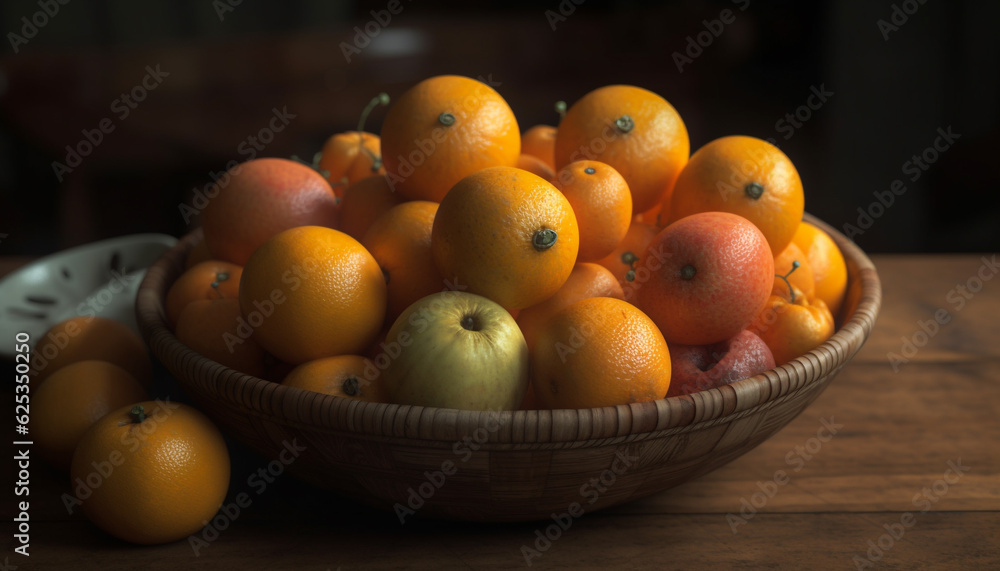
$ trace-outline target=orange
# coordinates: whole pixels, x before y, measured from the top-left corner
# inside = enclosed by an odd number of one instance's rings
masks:
[[[554,173],[555,169],[555,143],[557,132],[555,127],[547,125],[535,125],[523,133],[521,137],[521,153],[533,156],[543,161]]]
[[[145,344],[129,327],[120,322],[101,317],[79,316],[56,324],[39,339],[32,353],[32,369],[35,374],[36,386],[53,372],[68,364],[85,360],[101,360],[113,363],[123,368],[148,389],[152,381],[152,367]]]
[[[804,198],[801,180],[793,164],[780,149],[761,139],[745,136],[726,136],[708,143],[693,154],[675,184],[672,196],[664,205],[670,223],[697,212],[724,211],[740,215],[754,223],[766,237],[774,256],[778,255],[792,239],[804,212]]]
[[[346,186],[366,177],[385,173],[380,154],[380,140],[378,136],[364,131],[364,125],[371,111],[378,105],[387,105],[389,101],[388,94],[380,93],[369,102],[362,112],[357,130],[336,134],[327,139],[322,148],[317,166],[325,175],[338,197],[341,197]]]
[[[142,401],[148,397],[145,390],[132,375],[120,367],[106,361],[88,360],[70,364],[53,373],[36,391],[32,398],[31,435],[42,457],[56,468],[68,470],[77,443],[90,426],[111,411],[128,404]]]
[[[815,286],[815,292],[813,297],[823,301],[834,315],[838,315],[844,299],[847,285],[847,272],[846,263],[842,254],[836,244],[830,236],[809,222],[803,221],[797,228],[793,240],[805,255],[813,275]]]
[[[434,221],[431,244],[434,260],[442,277],[460,285],[467,285],[468,291],[491,299],[509,310],[531,306],[555,294],[569,277],[578,254],[579,234],[575,215],[568,201],[551,183],[526,171],[512,167],[491,167],[476,172],[459,181],[441,203]]]
[[[211,260],[211,254],[203,238],[193,246],[186,257],[185,266],[185,271],[202,262]]]
[[[775,284],[784,283],[779,276],[783,276],[793,286],[803,291],[807,297],[814,298],[815,286],[813,273],[810,265],[805,255],[794,242],[790,242],[774,259],[776,279]]]
[[[229,170],[213,188],[217,194],[209,199],[203,213],[204,239],[213,257],[243,266],[253,251],[274,235],[289,228],[306,225],[335,226],[337,219],[337,199],[329,183],[317,172],[308,166],[291,160],[276,158],[259,158],[236,166]]]
[[[765,306],[748,329],[762,339],[771,351],[776,365],[782,365],[817,347],[834,333],[834,321],[831,313],[822,300],[811,300],[800,290],[792,287],[793,299],[787,284],[776,284]]]
[[[648,90],[628,85],[610,85],[591,91],[570,107],[559,126],[555,146],[555,167],[560,169],[572,162],[582,159],[596,160],[609,164],[623,176],[632,194],[633,215],[643,212],[653,207],[667,195],[688,159],[690,148],[687,130],[677,111],[662,97]]]
[[[515,167],[522,169],[537,175],[546,180],[551,181],[555,178],[555,174],[552,168],[542,160],[534,156],[526,154],[519,155]]]
[[[220,431],[201,413],[189,406],[168,401],[147,401],[115,410],[94,424],[80,440],[73,458],[71,470],[72,485],[87,517],[107,533],[129,542],[148,545],[176,541],[197,532],[216,515],[227,493],[230,475],[229,455]]]
[[[371,402],[389,402],[380,378],[380,370],[366,357],[355,355],[341,355],[308,362],[299,365],[286,376],[281,384],[320,393]]]
[[[386,313],[386,323],[390,324],[411,304],[424,296],[443,290],[446,286],[435,265],[431,250],[431,233],[438,204],[426,201],[411,201],[397,205],[379,218],[369,229],[361,243],[377,261],[385,277],[387,288],[388,305]]]
[[[385,175],[376,175],[359,180],[346,188],[340,206],[340,224],[339,229],[357,240],[361,240],[372,224],[380,217],[402,201],[402,197],[391,189]]]
[[[304,226],[287,230],[270,239],[253,254],[245,266],[239,289],[239,299],[243,317],[253,329],[256,342],[280,360],[293,364],[341,354],[356,354],[369,345],[381,328],[386,308],[386,283],[377,262],[361,244],[343,232],[323,227]]]
[[[593,297],[609,297],[622,299],[624,295],[621,287],[614,275],[606,268],[594,263],[578,263],[573,269],[569,277],[562,287],[552,296],[542,302],[521,310],[516,319],[529,348],[533,347],[538,329],[560,310],[580,300]]]
[[[639,222],[659,226],[662,218],[661,214],[663,203],[659,203],[647,211],[646,211],[633,216],[633,222]]]
[[[632,201],[628,185],[625,180],[613,167],[598,161],[581,160],[569,164],[561,169],[553,183],[566,197],[573,209],[579,226],[580,242],[578,261],[596,261],[612,253],[625,236],[631,223],[632,213]]]
[[[237,298],[239,282],[242,272],[242,267],[231,263],[215,260],[209,260],[198,264],[184,272],[169,289],[165,301],[165,308],[168,320],[171,326],[176,326],[181,311],[190,303],[196,300],[206,300],[222,298]]]
[[[425,79],[407,91],[393,103],[386,116],[381,131],[384,163],[391,186],[407,199],[440,202],[452,187],[464,177],[483,168],[495,166],[514,166],[520,153],[520,135],[516,119],[508,104],[492,87],[470,78],[452,75],[443,75]]]
[[[596,297],[578,301],[555,314],[541,330],[533,348],[531,359],[536,406],[540,409],[587,408],[628,404],[664,398],[669,388],[671,377],[670,355],[667,344],[657,327],[643,312],[627,302],[611,298]]]
[[[706,345],[730,339],[753,321],[768,299],[774,282],[774,262],[763,234],[745,218],[727,212],[707,212],[691,215],[668,226],[655,237],[638,263],[632,288],[635,293],[634,303],[656,323],[667,342],[688,345]]]
[[[197,300],[187,305],[181,313],[176,326],[176,336],[180,341],[200,354],[216,362],[243,373],[260,378],[265,377],[264,352],[254,340],[251,327],[243,320],[238,298],[221,298],[209,300]]]
[[[612,272],[622,287],[627,299],[631,298],[631,289],[629,284],[634,281],[634,275],[636,264],[645,253],[648,245],[661,229],[657,226],[650,224],[638,222],[632,222],[625,236],[612,253],[596,262]]]

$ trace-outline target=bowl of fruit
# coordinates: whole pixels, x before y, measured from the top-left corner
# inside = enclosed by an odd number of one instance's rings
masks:
[[[557,127],[536,126],[521,134],[510,107],[491,86],[456,75],[424,79],[390,104],[379,136],[359,130],[330,137],[315,167],[288,160],[264,158],[237,165],[219,180],[204,209],[202,227],[186,236],[150,268],[137,294],[137,320],[154,355],[171,371],[189,397],[227,433],[270,459],[294,449],[288,471],[320,487],[393,512],[403,521],[415,515],[478,521],[536,520],[583,513],[648,496],[712,471],[757,446],[802,412],[859,350],[873,328],[882,297],[877,271],[862,250],[838,232],[804,212],[803,184],[789,157],[765,141],[741,135],[716,139],[691,154],[685,124],[667,100],[642,88],[618,85],[599,88],[570,106]]]

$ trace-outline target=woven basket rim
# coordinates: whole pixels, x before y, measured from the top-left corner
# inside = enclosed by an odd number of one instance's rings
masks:
[[[488,431],[483,443],[501,442],[506,444],[573,443],[641,440],[666,431],[681,432],[742,417],[762,407],[769,408],[798,392],[814,389],[822,378],[833,374],[851,358],[871,333],[881,304],[881,284],[874,264],[856,244],[827,224],[807,213],[803,218],[832,236],[848,264],[848,292],[853,281],[861,281],[861,294],[855,310],[828,340],[810,352],[786,364],[729,385],[688,395],[640,403],[585,409],[494,411],[473,411],[359,401],[315,393],[240,373],[198,354],[178,340],[167,325],[164,303],[167,289],[182,271],[188,251],[203,237],[200,228],[188,234],[151,266],[139,289],[136,302],[137,319],[146,341],[159,360],[173,359],[190,377],[179,375],[177,380],[188,393],[193,388],[236,403],[247,413],[290,426],[305,426],[314,430],[352,433],[358,436],[382,439],[415,439],[452,445],[456,435],[470,434],[482,428]],[[507,428],[498,432],[497,425]]]

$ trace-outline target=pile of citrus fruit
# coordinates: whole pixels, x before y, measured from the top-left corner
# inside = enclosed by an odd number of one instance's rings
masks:
[[[463,76],[438,76],[421,81],[390,103],[383,93],[364,111],[390,104],[379,135],[358,130],[334,135],[324,145],[315,166],[279,158],[258,158],[230,169],[201,216],[204,239],[189,252],[186,269],[165,297],[165,317],[179,340],[200,354],[240,372],[309,391],[367,401],[482,410],[588,408],[654,400],[722,386],[786,363],[818,346],[832,334],[848,278],[844,259],[830,236],[804,220],[803,183],[789,158],[772,144],[749,136],[726,136],[707,143],[692,154],[684,121],[663,97],[639,87],[619,85],[597,88],[566,109],[557,127],[538,124],[522,134],[512,109],[494,88]],[[144,401],[149,364],[133,339],[117,354],[80,346],[71,381],[52,374],[39,389],[38,408],[52,419],[51,460],[80,479],[107,458],[114,440],[151,422],[178,424],[177,433],[218,458],[226,453],[215,429],[195,412]],[[191,518],[167,517],[170,524],[136,524],[110,506],[127,503],[136,514],[135,500],[160,477],[215,482],[228,475],[228,460],[133,476],[136,486],[95,504],[90,517],[112,533],[139,543],[178,538],[199,528],[221,501],[220,488],[206,485],[197,498],[208,507]],[[133,454],[154,454],[142,445]]]

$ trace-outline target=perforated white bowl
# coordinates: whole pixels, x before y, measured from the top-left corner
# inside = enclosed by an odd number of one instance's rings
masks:
[[[176,238],[161,234],[133,234],[91,243],[64,250],[36,260],[0,280],[0,338],[9,342],[0,344],[0,356],[13,359],[14,337],[17,332],[29,332],[32,346],[54,324],[78,315],[94,315],[121,321],[139,333],[135,315],[136,293],[148,267],[178,242]]]

